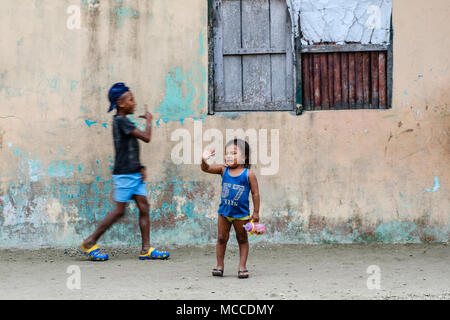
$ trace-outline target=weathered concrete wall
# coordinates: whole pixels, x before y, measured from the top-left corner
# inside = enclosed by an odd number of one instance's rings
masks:
[[[261,216],[270,231],[260,239],[275,242],[400,242],[445,241],[449,239],[450,123],[449,97],[450,69],[449,56],[450,42],[446,26],[450,10],[448,0],[433,0],[430,4],[417,0],[398,0],[393,2],[394,42],[394,73],[393,108],[389,110],[361,110],[308,112],[299,117],[291,113],[242,113],[207,115],[207,2],[199,0],[99,0],[89,7],[89,1],[5,0],[2,4],[0,27],[4,31],[0,44],[0,246],[49,245],[76,245],[94,229],[97,223],[113,207],[111,176],[113,149],[106,93],[112,83],[123,80],[133,88],[139,105],[138,114],[147,107],[156,117],[153,142],[141,148],[142,161],[149,167],[148,187],[152,213],[152,240],[154,244],[196,244],[214,241],[216,229],[216,212],[220,198],[220,178],[200,172],[199,165],[175,165],[171,159],[171,152],[176,143],[171,141],[171,135],[176,129],[185,128],[194,135],[194,121],[201,121],[204,130],[216,128],[224,132],[228,128],[280,129],[280,168],[275,176],[260,175],[261,166],[254,167],[259,179],[261,198]],[[130,203],[129,215],[102,238],[104,244],[137,244],[140,240],[136,208]],[[81,30],[67,30],[67,6],[76,4],[81,7]]]

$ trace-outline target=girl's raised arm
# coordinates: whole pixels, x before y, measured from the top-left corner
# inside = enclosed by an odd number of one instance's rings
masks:
[[[222,165],[208,165],[206,161],[215,155],[215,150],[205,150],[202,156],[202,160],[201,167],[202,171],[209,173],[215,174],[219,174],[223,175],[224,170],[224,166]]]
[[[253,171],[249,170],[248,173],[249,181],[252,195],[253,205],[254,209],[251,218],[255,223],[259,222],[259,218],[260,200],[259,189],[257,180],[256,176]]]

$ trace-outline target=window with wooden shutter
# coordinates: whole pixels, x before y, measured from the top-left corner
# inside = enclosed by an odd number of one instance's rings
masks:
[[[209,112],[222,111],[295,111],[300,115],[302,110],[366,109],[381,109],[390,108],[392,103],[392,67],[393,61],[392,0],[329,0],[325,1],[309,0],[209,0],[210,16],[210,47]]]
[[[213,11],[214,18],[213,33],[214,86],[212,91],[213,97],[213,111],[277,111],[294,109],[294,56],[291,19],[285,0],[214,0]]]
[[[364,109],[385,109],[391,107],[392,87],[393,40],[392,23],[392,0],[331,0],[327,1],[307,0],[292,0],[298,25],[297,45],[301,64],[301,70],[298,74],[302,95],[302,110]]]
[[[383,109],[388,108],[387,67],[387,51],[362,51],[358,52],[340,52],[318,53],[302,53],[303,110],[355,109]]]

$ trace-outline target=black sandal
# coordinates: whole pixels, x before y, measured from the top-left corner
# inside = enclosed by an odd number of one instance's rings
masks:
[[[212,271],[212,275],[215,276],[217,276],[222,277],[223,275],[223,269],[218,269],[214,268]]]
[[[239,270],[238,273],[238,278],[241,279],[245,279],[249,277],[248,270]]]

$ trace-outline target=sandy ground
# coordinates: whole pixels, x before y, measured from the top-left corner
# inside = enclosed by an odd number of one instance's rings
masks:
[[[257,244],[251,245],[248,267],[251,274],[248,280],[237,279],[238,247],[230,245],[227,252],[224,278],[211,277],[211,268],[215,266],[215,246],[166,248],[171,251],[171,258],[166,261],[141,261],[136,258],[140,248],[106,248],[111,260],[105,262],[90,262],[74,248],[44,248],[37,250],[0,250],[0,299],[171,299],[206,300],[229,299],[385,299],[450,299],[450,244],[408,245],[274,245]],[[380,289],[369,290],[367,286],[368,277],[367,268],[373,264],[380,268]],[[70,290],[67,286],[68,278],[74,275],[67,273],[69,266],[78,266],[80,271],[80,289]]]

